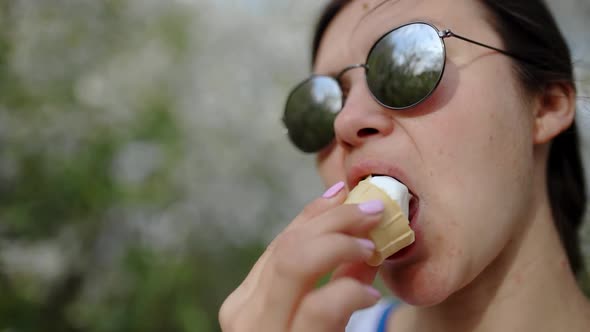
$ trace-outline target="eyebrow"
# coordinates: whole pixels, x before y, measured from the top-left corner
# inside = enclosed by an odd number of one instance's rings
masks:
[[[364,14],[354,27],[353,32],[354,33],[360,24],[371,14],[384,5],[393,0],[383,0],[374,7]],[[395,0],[395,3],[399,2],[401,0]]]
[[[335,78],[339,82],[344,75],[344,74],[350,70],[356,68],[363,67],[367,64],[358,63],[349,65],[339,70],[333,70],[321,75]],[[378,9],[384,5],[390,2],[392,5],[401,1],[402,0],[383,0],[364,14],[354,27],[351,35],[354,35],[355,32],[361,24],[365,20],[373,13]],[[428,22],[435,25],[437,29],[441,30],[445,28],[443,23],[435,19],[431,18],[419,17],[415,17],[407,22]]]
[[[340,81],[342,77],[348,70],[356,68],[361,66],[361,64],[353,64],[349,65],[342,69],[328,72],[322,75],[332,77],[339,81]],[[377,4],[377,5],[366,12],[356,24],[352,31],[352,36],[363,21],[371,14],[384,5],[393,0],[383,0]],[[396,4],[399,0],[394,0]]]
[[[352,34],[356,33],[355,32],[361,24],[362,23],[373,13],[378,9],[389,2],[392,5],[401,1],[402,0],[382,0],[382,1],[378,3],[375,7],[371,9],[363,15],[359,21],[358,21],[353,29]],[[410,21],[413,21],[411,22],[420,21],[424,21],[432,23],[439,29],[441,29],[444,24],[441,22],[437,20],[430,18],[426,18],[418,17]]]

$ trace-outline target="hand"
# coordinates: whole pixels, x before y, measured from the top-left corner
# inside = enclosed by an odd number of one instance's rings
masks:
[[[331,190],[305,207],[286,229],[272,241],[240,286],[225,300],[220,310],[219,319],[223,332],[273,331],[343,331],[351,315],[354,311],[374,305],[379,299],[379,293],[370,286],[378,269],[367,265],[363,262],[370,257],[374,249],[373,243],[366,239],[367,233],[379,223],[383,206],[378,200],[358,205],[342,204],[346,197],[345,190]],[[313,289],[321,277],[333,271],[331,281],[321,287]],[[343,189],[341,184],[334,187]]]

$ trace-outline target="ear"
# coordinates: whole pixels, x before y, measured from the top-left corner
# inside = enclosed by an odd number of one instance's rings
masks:
[[[563,82],[559,83],[551,83],[546,86],[543,92],[539,95],[537,104],[534,115],[534,133],[533,138],[535,144],[543,144],[548,142],[567,128],[573,123],[575,115],[575,91],[573,85]]]

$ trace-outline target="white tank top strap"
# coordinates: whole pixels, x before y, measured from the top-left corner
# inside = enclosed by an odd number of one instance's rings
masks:
[[[381,299],[378,303],[371,307],[354,312],[349,321],[345,331],[348,332],[378,332],[380,321],[385,318],[383,316],[388,314],[392,305],[396,305],[396,301],[392,299]]]

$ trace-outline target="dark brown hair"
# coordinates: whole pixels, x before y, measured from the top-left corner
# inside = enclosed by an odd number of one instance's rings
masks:
[[[548,84],[558,82],[569,84],[575,89],[573,69],[570,52],[565,40],[558,27],[553,16],[543,0],[480,0],[491,16],[490,23],[500,36],[505,50],[523,59],[528,59],[527,63],[513,59],[514,68],[525,92],[533,95],[542,92]],[[582,223],[586,205],[586,190],[576,126],[574,122],[570,127],[552,140],[547,167],[547,182],[550,203],[555,224],[568,257],[573,273],[578,274],[584,267],[578,235],[578,231]],[[312,64],[315,63],[321,40],[329,24],[343,7],[350,3],[350,0],[333,0],[325,8],[317,24],[312,45]]]

